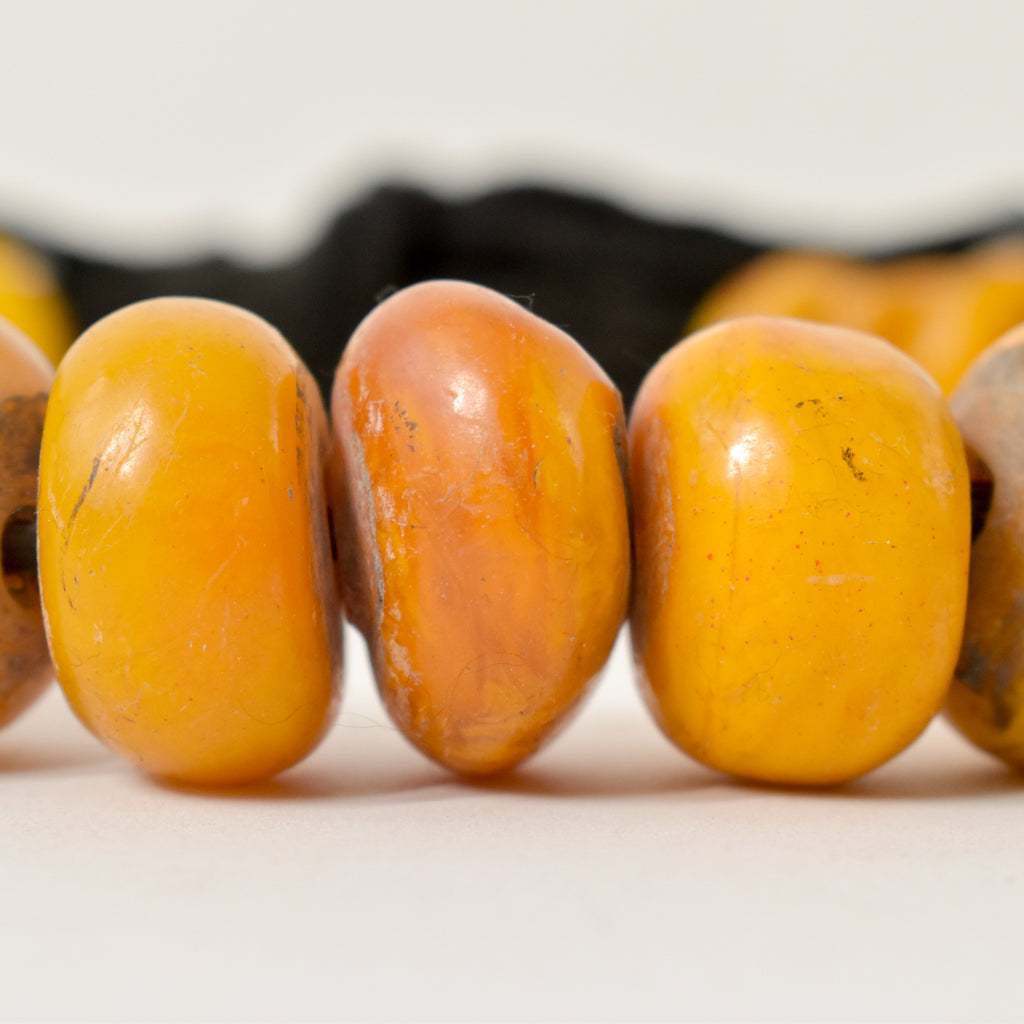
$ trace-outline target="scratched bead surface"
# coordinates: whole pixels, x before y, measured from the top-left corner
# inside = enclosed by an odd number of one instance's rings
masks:
[[[311,375],[280,335],[256,316],[223,304],[194,299],[160,299],[128,307],[97,323],[74,344],[58,370],[46,420],[41,461],[39,523],[40,578],[54,663],[70,704],[91,730],[146,771],[191,784],[233,784],[263,779],[298,761],[316,745],[333,718],[340,668],[340,617],[331,557],[324,485],[329,436],[323,404]]]
[[[857,777],[901,750],[920,733],[941,705],[955,664],[964,618],[970,533],[969,489],[964,454],[953,420],[936,385],[906,356],[882,340],[846,330],[786,320],[753,317],[709,328],[676,347],[648,375],[631,414],[630,445],[637,573],[631,634],[643,691],[663,730],[688,753],[711,766],[749,778],[793,784],[830,784]]]
[[[367,637],[378,684],[387,707],[402,732],[427,755],[457,771],[480,774],[510,768],[537,749],[565,721],[607,658],[626,611],[630,563],[626,491],[621,461],[624,426],[620,396],[600,368],[571,338],[510,300],[486,289],[459,282],[431,282],[397,293],[366,318],[344,351],[333,392],[332,418],[345,470],[337,502],[350,501],[347,612]]]

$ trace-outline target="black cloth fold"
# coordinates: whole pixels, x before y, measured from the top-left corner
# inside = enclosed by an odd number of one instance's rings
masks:
[[[576,338],[602,365],[621,390],[628,408],[647,369],[681,336],[698,301],[721,277],[771,246],[705,226],[664,221],[630,212],[601,199],[538,186],[511,187],[464,199],[444,199],[413,186],[397,183],[374,187],[336,215],[318,241],[295,261],[255,269],[217,256],[177,264],[144,265],[51,250],[58,274],[83,327],[127,303],[159,295],[198,295],[236,303],[264,317],[282,332],[311,368],[326,398],[344,344],[361,319],[390,291],[430,278],[461,278],[489,286],[517,299]],[[955,251],[992,234],[1020,226],[1019,219],[914,251]]]

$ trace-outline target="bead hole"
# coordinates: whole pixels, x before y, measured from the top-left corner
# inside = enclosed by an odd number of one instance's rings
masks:
[[[19,506],[6,518],[0,538],[0,561],[5,589],[17,603],[25,607],[32,607],[38,604],[37,556],[36,551],[36,509],[31,506]]]
[[[971,539],[973,544],[983,531],[994,499],[994,477],[987,463],[973,449],[967,448],[967,459],[970,478],[971,500]]]
[[[327,520],[328,536],[332,561],[338,563],[338,552],[333,510],[329,503],[326,510]]]

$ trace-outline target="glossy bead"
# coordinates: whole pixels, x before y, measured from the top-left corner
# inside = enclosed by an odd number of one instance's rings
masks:
[[[634,650],[645,698],[669,738],[711,767],[754,779],[791,784],[832,784],[855,778],[900,751],[922,731],[942,703],[955,665],[964,617],[970,532],[969,490],[963,449],[950,413],[936,386],[908,357],[880,339],[846,330],[788,320],[753,318],[732,321],[696,334],[663,357],[642,385],[630,419],[630,458],[635,524],[636,584],[631,619]]]
[[[325,734],[335,711],[341,660],[340,624],[324,489],[329,433],[319,392],[307,369],[279,334],[259,318],[228,305],[197,299],[159,299],[130,306],[98,322],[77,341],[60,366],[47,413],[41,457],[39,520],[40,579],[54,663],[69,702],[91,731],[148,772],[189,784],[235,784],[266,778],[303,758]]]
[[[3,584],[0,588],[0,726],[8,723],[32,703],[53,677],[42,620],[35,556],[35,513],[38,479],[39,454],[48,394],[53,381],[53,368],[36,346],[11,324],[0,318],[0,539],[2,543]]]
[[[620,396],[600,368],[570,337],[488,288],[442,280],[418,285],[388,298],[367,317],[348,344],[338,370],[332,398],[332,418],[344,469],[336,504],[348,500],[347,613],[366,635],[379,687],[389,712],[403,733],[429,757],[462,773],[486,773],[511,768],[538,748],[568,717],[605,661],[626,613],[630,568],[630,545],[621,447],[625,428]]]

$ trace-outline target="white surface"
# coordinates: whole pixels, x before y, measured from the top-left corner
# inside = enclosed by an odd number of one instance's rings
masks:
[[[869,0],[847,5],[800,2],[519,2],[268,2],[181,0],[173,4],[2,1],[0,5],[0,207],[71,239],[108,240],[130,250],[226,239],[258,253],[300,242],[339,199],[388,170],[449,188],[486,187],[495,181],[531,177],[593,187],[651,210],[712,215],[744,226],[875,241],[955,223],[1021,199],[1024,147],[1020,138],[1019,39],[1024,17],[1013,0],[978,0],[970,6],[938,0]]]
[[[915,747],[865,780],[833,793],[777,791],[728,781],[689,762],[663,740],[630,692],[615,692],[627,673],[621,649],[615,674],[561,739],[508,781],[486,785],[461,784],[411,751],[381,715],[357,650],[346,713],[323,745],[305,764],[248,794],[202,795],[166,789],[137,776],[84,733],[56,693],[7,732],[0,755],[0,874],[4,883],[2,1013],[7,1019],[477,1020],[970,1020],[1019,1018],[1020,919],[1024,909],[1024,783],[969,747],[938,722]]]
[[[911,751],[863,782],[833,794],[794,793],[742,786],[701,771],[661,740],[636,698],[622,654],[580,720],[512,782],[490,787],[459,784],[409,750],[382,718],[356,644],[349,644],[353,670],[342,720],[314,757],[279,781],[246,796],[182,794],[139,779],[80,729],[55,692],[0,738],[0,1015],[5,1019],[1006,1019],[1024,1017],[1017,979],[1022,949],[1024,796],[1020,781],[937,725]],[[323,215],[385,169],[457,190],[527,177],[588,186],[646,209],[795,234],[863,242],[922,235],[1024,202],[1020,51],[1024,14],[1015,4],[868,3],[596,4],[25,3],[0,2],[0,213],[66,240],[129,254],[221,244],[258,258],[300,245]]]

